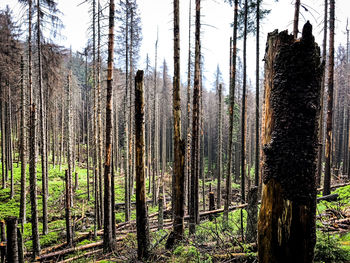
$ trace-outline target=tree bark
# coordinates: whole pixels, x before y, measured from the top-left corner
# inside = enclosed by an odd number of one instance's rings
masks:
[[[245,240],[249,243],[256,242],[257,236],[257,226],[258,206],[258,188],[259,187],[255,186],[248,191],[247,200],[248,205],[247,206],[247,221],[246,238]]]
[[[38,226],[37,197],[37,180],[36,176],[37,150],[36,125],[37,124],[36,117],[36,106],[35,104],[32,83],[32,31],[32,0],[29,0],[28,3],[28,64],[28,87],[30,99],[30,111],[29,134],[29,161],[29,178],[30,192],[31,214],[32,236],[33,252],[33,256],[34,260],[40,254],[40,248]]]
[[[106,112],[106,141],[105,154],[104,181],[104,224],[103,245],[104,253],[110,252],[113,250],[114,240],[113,241],[112,217],[115,214],[112,214],[112,207],[111,178],[111,174],[113,167],[111,166],[112,160],[112,136],[113,122],[112,117],[113,99],[113,91],[112,87],[113,81],[113,64],[114,42],[114,15],[115,11],[114,4],[114,0],[110,0],[109,5],[109,23],[108,46],[107,76],[107,89]]]
[[[17,218],[15,217],[8,217],[7,219],[6,217],[7,235],[7,246],[6,244],[7,250],[7,262],[10,263],[18,263],[19,261],[18,256],[18,252],[17,233]]]
[[[299,17],[300,7],[300,0],[295,0],[295,10],[294,14],[293,29],[293,34],[295,39],[297,38],[299,30],[298,32],[298,28]]]
[[[218,140],[217,165],[217,208],[221,208],[221,189],[222,169],[222,84],[219,84],[217,88],[218,88],[218,101],[219,99],[218,105],[219,109],[218,110],[218,126],[219,124],[218,131],[219,135],[218,136]],[[228,190],[226,188],[226,190],[228,194]]]
[[[233,32],[232,55],[232,64],[230,61],[231,67],[231,74],[229,98],[229,139],[228,162],[228,166],[226,178],[226,192],[225,207],[224,205],[225,210],[224,217],[227,222],[228,218],[228,214],[229,208],[231,201],[231,169],[233,146],[233,131],[234,109],[235,88],[236,74],[236,68],[237,46],[237,39],[238,17],[238,0],[235,0],[234,5],[234,15]],[[239,173],[239,170],[236,170],[236,173]]]
[[[65,192],[65,210],[66,228],[66,232],[67,246],[71,247],[72,246],[73,236],[72,230],[71,213],[71,197],[72,199],[71,192],[71,182],[69,178],[69,169],[65,170],[65,185],[66,183]]]
[[[331,160],[332,138],[332,134],[333,126],[332,128],[333,116],[333,100],[334,78],[334,45],[335,11],[335,0],[330,0],[330,27],[329,44],[328,77],[328,86],[327,109],[326,135],[325,161],[325,169],[324,184],[324,188],[323,195],[330,195],[331,175]]]
[[[191,189],[189,213],[190,219],[189,226],[189,230],[190,234],[195,234],[195,227],[197,220],[197,213],[198,209],[196,206],[196,200],[198,200],[198,188],[199,170],[198,164],[199,150],[198,146],[199,134],[199,118],[200,88],[200,48],[200,0],[196,0],[195,39],[195,72],[194,79],[193,102],[192,127],[191,169]]]
[[[316,184],[315,180],[316,166],[315,160],[317,149],[317,128],[322,67],[319,57],[319,49],[314,41],[311,24],[307,22],[304,26],[301,40],[296,40],[293,35],[288,35],[287,31],[280,32],[274,31],[268,35],[267,46],[265,57],[265,104],[263,118],[262,140],[263,148],[262,165],[263,186],[262,201],[259,215],[258,228],[259,262],[312,262],[314,253],[314,247],[316,239],[315,226],[316,200]]]
[[[255,178],[254,183],[255,181],[255,186],[259,186],[259,176],[260,164],[259,160],[260,158],[259,135],[259,103],[259,81],[260,83],[259,74],[259,61],[260,63],[259,55],[260,41],[259,43],[260,31],[260,0],[257,0],[256,21],[256,92],[255,97],[256,95],[255,124]]]
[[[21,113],[21,131],[20,140],[21,148],[20,146],[21,170],[21,182],[20,205],[20,221],[22,225],[26,223],[26,153],[27,149],[26,140],[27,142],[26,133],[26,117],[27,119],[26,112],[26,103],[25,98],[26,96],[24,84],[24,63],[23,56],[21,56],[21,108],[22,106]]]
[[[148,215],[146,201],[145,176],[144,151],[144,107],[143,88],[144,84],[143,75],[143,71],[139,70],[136,75],[135,80],[135,122],[136,156],[136,217],[137,231],[138,253],[138,259],[147,259],[149,255],[149,247],[150,245],[149,234]]]

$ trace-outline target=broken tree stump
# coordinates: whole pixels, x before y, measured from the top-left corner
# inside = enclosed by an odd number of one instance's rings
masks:
[[[312,262],[313,260],[316,237],[315,219],[316,211],[316,184],[315,180],[316,168],[316,158],[318,138],[317,133],[320,98],[320,92],[322,72],[323,67],[320,60],[320,49],[314,41],[311,24],[307,22],[304,26],[301,39],[296,39],[286,31],[279,32],[276,30],[268,35],[265,59],[265,92],[262,133],[262,143],[263,147],[262,162],[263,192],[258,225],[259,262],[264,263],[291,262]]]

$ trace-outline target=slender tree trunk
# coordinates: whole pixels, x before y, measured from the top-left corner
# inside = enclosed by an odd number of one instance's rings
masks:
[[[27,150],[26,139],[27,141],[26,134],[26,109],[25,94],[26,96],[24,84],[24,65],[23,56],[21,56],[21,111],[21,128],[20,132],[21,132],[20,140],[21,148],[20,146],[21,152],[20,150],[21,162],[21,183],[20,206],[20,221],[22,225],[26,223],[26,154]]]
[[[44,94],[42,82],[42,74],[41,51],[41,18],[40,14],[41,14],[40,0],[38,0],[36,5],[37,9],[37,41],[38,63],[38,77],[39,77],[38,81],[40,97],[40,128],[41,146],[40,151],[41,149],[42,183],[42,194],[43,216],[43,233],[45,236],[48,232],[48,226],[47,203],[47,178],[48,180],[46,165],[46,136],[45,129],[44,98]]]
[[[320,109],[319,130],[319,145],[317,163],[317,176],[316,174],[317,182],[317,186],[321,185],[322,170],[323,152],[324,128],[324,121],[323,123],[324,116],[324,95],[326,74],[325,67],[323,72],[322,79],[321,90],[320,101]],[[322,59],[325,64],[326,61],[326,55],[327,53],[326,48],[327,44],[328,13],[328,0],[325,0],[324,3],[325,7],[324,8],[324,21],[323,36],[322,55]]]
[[[196,198],[198,201],[198,180],[199,174],[198,159],[199,151],[198,147],[199,131],[199,114],[200,92],[200,53],[200,0],[196,0],[196,11],[195,34],[195,70],[194,81],[193,102],[192,139],[191,164],[191,184],[190,207],[189,206],[190,213],[189,230],[190,234],[195,234],[195,228],[197,215]]]
[[[69,169],[68,169],[66,170],[65,171],[65,186],[66,184],[65,191],[65,209],[66,229],[66,236],[68,248],[72,246],[73,238],[72,228],[71,207],[71,197],[72,199],[71,192],[71,182],[69,173]]]
[[[89,91],[88,84],[88,69],[87,56],[88,58],[87,49],[85,53],[86,58],[85,63],[85,84],[86,88],[85,95],[85,109],[86,129],[86,153],[87,173],[87,189],[88,201],[90,201],[90,173],[89,175],[90,169],[90,165],[89,158],[90,160],[89,137],[89,125],[88,116],[89,102],[88,89]]]
[[[100,51],[101,43],[100,45],[101,39],[101,31],[100,20],[101,12],[100,1],[98,0],[97,3],[98,7],[97,18],[97,27],[98,25],[97,32],[98,39],[97,48],[97,99],[98,103],[97,107],[98,133],[98,160],[99,194],[99,211],[100,215],[99,220],[99,228],[103,228],[102,227],[104,221],[103,219],[104,215],[103,210],[103,193],[102,170],[103,161],[102,154],[103,156],[102,147],[102,131],[101,102],[101,58]]]
[[[231,78],[230,84],[229,101],[229,141],[228,162],[228,166],[226,178],[226,195],[224,211],[224,217],[227,222],[228,219],[228,214],[229,206],[231,202],[231,165],[232,161],[233,143],[233,130],[234,108],[235,89],[236,71],[236,67],[237,45],[237,38],[238,16],[238,0],[235,0],[234,5],[234,15],[233,32],[232,55]],[[235,171],[238,173],[238,170]],[[237,156],[237,151],[236,154]]]
[[[335,11],[335,0],[330,0],[330,27],[329,44],[328,79],[328,87],[327,108],[327,112],[326,133],[326,137],[325,160],[326,158],[325,169],[324,186],[323,195],[330,195],[331,175],[331,160],[332,138],[332,133],[333,127],[332,129],[333,115],[333,100],[334,78],[334,45]]]
[[[28,87],[30,98],[30,104],[29,143],[29,161],[29,178],[30,192],[31,214],[32,236],[33,253],[32,255],[34,259],[38,256],[40,252],[40,248],[38,226],[37,198],[37,189],[36,166],[37,160],[36,123],[37,125],[36,116],[36,106],[34,101],[34,97],[32,83],[32,31],[31,33],[32,25],[32,0],[29,0],[28,3],[29,22],[28,29],[29,27],[28,36],[28,74],[29,72],[28,81]]]
[[[115,11],[114,4],[114,0],[110,0],[109,7],[109,23],[108,46],[108,51],[107,74],[107,89],[106,112],[106,140],[104,176],[104,222],[103,247],[104,253],[111,252],[113,249],[114,242],[113,238],[112,219],[113,214],[112,213],[112,197],[111,188],[112,183],[111,179],[111,175],[113,167],[111,166],[112,160],[112,136],[113,122],[112,118],[113,100],[113,91],[112,87],[113,81],[113,64],[114,42],[114,15]]]
[[[246,49],[247,39],[247,22],[248,6],[248,2],[249,1],[245,0],[244,11],[244,25],[243,48],[243,87],[242,96],[241,127],[241,199],[243,204],[245,201],[245,187],[246,165],[246,144],[245,146],[246,140],[246,90],[247,68],[246,55],[247,47]]]
[[[0,100],[1,119],[1,154],[2,174],[2,189],[5,189],[6,187],[6,179],[7,179],[5,174],[6,160],[5,140],[5,117],[4,108],[4,104],[3,100]]]
[[[219,84],[217,88],[218,94],[218,101],[219,99],[218,105],[219,109],[218,110],[218,126],[219,124],[218,131],[218,144],[217,161],[218,159],[217,166],[217,209],[221,208],[221,190],[222,170],[222,84]]]
[[[138,259],[147,259],[149,255],[149,247],[150,245],[149,234],[148,215],[146,201],[145,175],[144,152],[144,110],[143,85],[144,87],[143,78],[143,71],[139,70],[136,75],[135,80],[135,128],[136,150],[136,218],[137,232],[138,254]]]
[[[258,246],[259,262],[263,263],[286,262],[313,262],[314,248],[316,240],[315,226],[316,210],[316,166],[315,159],[317,151],[317,130],[319,101],[322,71],[319,50],[314,41],[311,24],[307,22],[304,26],[301,40],[297,41],[293,36],[284,31],[278,34],[277,30],[268,35],[267,46],[265,57],[265,103],[262,140],[264,146],[262,162],[263,166],[262,173],[264,182],[258,227]]]
[[[299,32],[298,29],[299,16],[300,8],[300,0],[295,0],[295,10],[294,15],[293,28],[293,32],[294,38],[297,38],[298,32]]]
[[[254,183],[255,181],[255,186],[259,186],[259,171],[260,167],[259,162],[260,157],[259,155],[260,151],[259,142],[259,94],[259,81],[260,83],[259,76],[259,61],[260,63],[259,56],[259,50],[260,46],[259,42],[260,32],[260,0],[257,0],[256,21],[256,74],[256,92],[255,96],[256,96],[255,127],[255,178]]]
[[[14,186],[13,167],[13,152],[12,133],[12,112],[11,107],[12,109],[11,96],[11,90],[9,84],[7,84],[7,90],[8,88],[7,97],[7,134],[8,140],[7,138],[8,148],[8,165],[9,169],[11,172],[10,191],[10,198],[12,199],[14,196]]]
[[[189,43],[188,48],[188,53],[187,76],[187,108],[186,137],[186,165],[185,174],[186,172],[185,179],[185,201],[184,199],[185,205],[186,203],[189,209],[190,195],[190,186],[191,164],[191,129],[190,125],[191,105],[191,54],[191,5],[192,1],[190,0],[189,3],[189,26],[188,39]]]

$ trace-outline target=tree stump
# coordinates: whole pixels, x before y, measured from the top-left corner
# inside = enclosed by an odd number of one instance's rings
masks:
[[[268,35],[267,45],[265,57],[265,91],[262,136],[263,153],[262,158],[262,171],[263,181],[262,200],[258,224],[258,243],[259,263],[292,262],[313,262],[314,246],[316,241],[315,226],[316,200],[316,184],[315,180],[317,144],[318,140],[317,132],[322,71],[319,48],[314,41],[311,24],[307,22],[304,26],[301,39],[296,40],[293,36],[284,31],[280,33],[276,30]]]

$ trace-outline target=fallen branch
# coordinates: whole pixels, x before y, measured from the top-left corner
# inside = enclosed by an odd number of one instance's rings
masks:
[[[95,250],[79,255],[65,260],[57,262],[60,263],[65,263],[73,261],[81,258],[90,256],[94,254],[97,254],[103,251],[103,249],[99,249]]]

